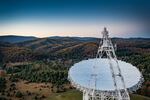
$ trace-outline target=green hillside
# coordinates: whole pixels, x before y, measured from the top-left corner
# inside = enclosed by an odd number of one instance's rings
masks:
[[[95,38],[62,37],[54,37],[52,38],[38,38],[34,40],[27,41],[19,43],[15,43],[11,44],[11,43],[0,42],[0,69],[5,70],[0,73],[1,76],[6,76],[1,79],[0,92],[0,96],[9,99],[15,100],[19,100],[23,98],[30,100],[38,99],[42,100],[46,99],[55,100],[74,100],[81,99],[82,97],[80,92],[73,90],[69,90],[72,89],[67,79],[68,73],[69,68],[75,63],[81,61],[81,60],[95,57],[98,46],[99,40]],[[117,43],[117,49],[116,53],[119,59],[130,63],[137,67],[142,73],[144,77],[145,81],[142,87],[135,93],[140,95],[131,95],[132,100],[149,100],[142,96],[150,97],[150,74],[149,76],[150,70],[150,39],[134,38],[131,39],[113,38],[113,43]],[[18,92],[22,96],[18,98]],[[3,74],[6,70],[6,75]]]

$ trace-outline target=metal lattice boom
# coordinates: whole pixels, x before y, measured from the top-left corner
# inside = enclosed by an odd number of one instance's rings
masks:
[[[102,31],[102,36],[103,36],[102,40],[98,49],[97,56],[95,57],[99,58],[103,58],[103,56],[105,57],[109,60],[111,75],[112,73],[112,77],[115,89],[115,94],[111,95],[101,94],[103,93],[99,94],[96,94],[96,88],[95,90],[96,86],[96,75],[97,76],[95,72],[95,75],[93,70],[93,73],[91,76],[91,79],[92,81],[95,85],[91,86],[92,87],[94,88],[91,97],[87,97],[90,99],[82,99],[85,100],[110,100],[111,97],[111,99],[120,100],[130,100],[130,98],[128,92],[126,88],[124,79],[121,72],[118,62],[115,52],[115,50],[110,38],[109,39],[109,34],[106,28],[105,27],[103,33]],[[120,80],[123,86],[123,89],[119,89],[118,86],[118,81]],[[115,60],[117,66],[113,66],[112,61],[113,60]],[[93,66],[94,70],[96,70],[95,66],[94,68]],[[115,71],[113,70],[116,69]],[[93,80],[94,78],[94,82]],[[87,96],[86,94],[85,96]],[[105,56],[104,55],[105,53]]]
[[[77,88],[79,90],[83,92],[83,100],[130,100],[129,94],[128,92],[132,93],[134,92],[141,87],[144,80],[143,76],[137,68],[131,64],[117,59],[115,52],[116,48],[116,45],[113,46],[111,39],[109,38],[109,34],[106,28],[103,29],[102,36],[103,36],[101,41],[99,44],[99,45],[97,53],[96,58],[93,59],[83,60],[73,65],[69,70],[68,74],[68,78],[72,85],[73,86]]]

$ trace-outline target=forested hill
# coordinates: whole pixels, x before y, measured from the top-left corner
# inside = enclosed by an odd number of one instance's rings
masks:
[[[100,39],[96,38],[90,38],[70,37],[50,37],[48,38],[36,38],[36,39],[12,44],[7,42],[0,42],[0,55],[4,57],[1,57],[1,60],[2,58],[4,62],[10,62],[34,60],[53,59],[80,59],[80,60],[88,58],[95,57]],[[143,54],[141,55],[149,53],[150,49],[150,39],[138,38],[131,38],[127,39],[119,38],[113,38],[112,40],[114,44],[117,44],[117,55],[120,57],[130,56],[134,54],[134,55]]]
[[[30,82],[47,82],[51,83],[55,86],[61,90],[63,85],[63,84],[67,84],[67,72],[70,66],[76,62],[80,61],[81,60],[95,57],[100,41],[100,39],[96,38],[90,38],[70,37],[51,37],[47,38],[37,38],[32,40],[14,43],[4,42],[0,42],[0,69],[5,69],[8,74],[12,74],[8,81],[11,80],[26,80]],[[145,81],[142,87],[142,89],[138,90],[137,94],[148,96],[150,97],[150,43],[150,39],[138,38],[131,38],[127,39],[123,38],[112,38],[113,44],[117,44],[117,49],[116,53],[119,59],[126,61],[132,64],[138,68],[142,73],[144,77]],[[52,89],[55,88],[54,86]]]
[[[30,36],[19,36],[11,35],[7,35],[5,36],[0,36],[0,42],[5,42],[14,43],[26,41],[32,40],[37,38],[36,37]]]

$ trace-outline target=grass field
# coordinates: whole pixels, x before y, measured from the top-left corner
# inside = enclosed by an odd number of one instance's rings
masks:
[[[144,96],[133,94],[131,96],[131,100],[150,100],[150,98]]]
[[[62,93],[58,93],[50,95],[48,99],[46,100],[82,100],[82,93],[78,91],[74,90],[72,90]]]
[[[26,83],[26,81],[18,81],[16,84],[16,86],[17,90],[21,91],[24,95],[24,99],[27,100],[35,100],[35,96],[41,97],[43,95],[46,97],[39,100],[82,100],[82,92],[80,92],[74,89],[72,90],[68,90],[65,92],[58,93],[54,93],[52,92],[50,86],[51,88],[51,84],[39,83]],[[150,98],[135,94],[132,94],[131,96],[131,100],[150,100]],[[0,97],[7,97],[8,100],[9,99],[11,98],[13,100],[19,100],[22,98],[16,98],[15,95],[10,96],[12,97],[8,97],[6,96],[8,95],[2,96],[0,94]],[[7,82],[7,89],[5,90],[9,90],[10,86],[10,82],[11,81]],[[25,91],[28,91],[33,94],[30,95],[27,95],[27,92]],[[11,91],[10,94],[13,94],[13,91]]]
[[[70,91],[63,93],[58,93],[50,95],[48,99],[45,100],[82,100],[82,93],[78,91],[74,90],[70,90]],[[134,94],[131,95],[131,100],[150,100],[150,98],[138,95]]]

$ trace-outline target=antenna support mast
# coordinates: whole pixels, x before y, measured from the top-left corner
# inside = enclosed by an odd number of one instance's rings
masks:
[[[122,75],[121,69],[120,69],[116,54],[115,53],[115,49],[110,38],[109,37],[109,33],[105,27],[104,30],[102,32],[102,39],[99,45],[98,50],[96,57],[97,58],[104,58],[104,57],[108,59],[109,61],[110,69],[113,81],[113,86],[114,84],[115,91],[111,93],[105,92],[97,92],[96,87],[96,81],[97,77],[96,79],[97,74],[95,72],[94,74],[94,70],[96,70],[96,68],[94,65],[93,70],[93,74],[91,75],[91,79],[90,83],[93,83],[89,85],[93,88],[92,89],[91,91],[87,91],[83,92],[83,100],[130,100],[130,99],[125,83],[124,79]],[[122,85],[122,87],[120,90],[120,85]],[[113,63],[115,60],[115,66]]]

